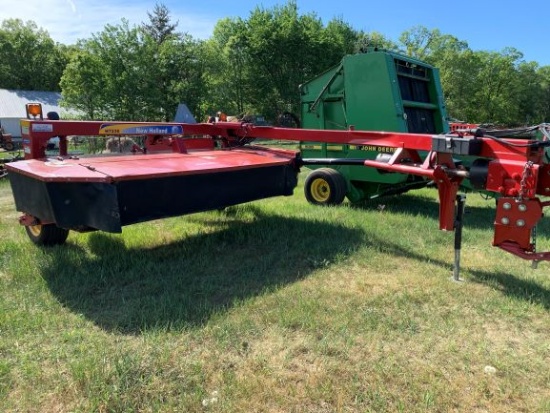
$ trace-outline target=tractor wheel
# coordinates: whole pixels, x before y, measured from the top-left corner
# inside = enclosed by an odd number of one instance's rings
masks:
[[[69,230],[62,228],[57,227],[55,224],[36,224],[38,225],[27,226],[25,227],[27,234],[34,244],[44,246],[48,246],[62,244],[66,241],[69,233]]]
[[[283,113],[279,115],[277,119],[276,126],[288,128],[300,128],[301,123],[300,122],[299,118],[293,113],[289,112],[283,112]]]
[[[13,143],[11,142],[6,142],[4,145],[5,150],[8,151],[13,151],[15,147]]]
[[[311,203],[317,205],[337,205],[342,203],[345,197],[347,190],[347,186],[345,178],[336,170],[328,168],[320,168],[310,173],[306,179],[304,189],[306,199]]]

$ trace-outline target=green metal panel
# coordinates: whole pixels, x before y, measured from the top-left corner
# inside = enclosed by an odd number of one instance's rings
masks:
[[[343,60],[345,79],[345,105],[347,112],[348,126],[352,125],[361,130],[384,130],[406,132],[407,128],[403,113],[403,109],[395,76],[395,72],[392,68],[391,56],[383,53],[369,53],[346,56]]]
[[[302,127],[310,129],[346,129],[352,126],[360,130],[377,130],[401,132],[431,133],[435,134],[448,132],[447,116],[437,69],[418,60],[396,53],[373,49],[366,53],[345,56],[339,64],[300,86],[302,114]],[[347,196],[351,201],[357,201],[410,181],[410,176],[394,173],[382,173],[375,169],[358,166],[333,167],[339,170],[347,180],[349,190]],[[359,147],[344,145],[333,145],[322,143],[301,143],[301,150],[303,158],[351,158],[374,159],[381,154],[391,152],[391,148]]]
[[[361,130],[384,130],[400,132],[418,132],[441,133],[448,131],[447,116],[443,100],[438,69],[415,59],[396,53],[384,51],[370,51],[372,52],[345,56],[340,64],[300,86],[303,128],[324,129],[346,129],[352,125]],[[421,122],[415,126],[407,114],[412,112],[421,112],[419,116],[423,114],[431,114],[431,130],[423,130]]]

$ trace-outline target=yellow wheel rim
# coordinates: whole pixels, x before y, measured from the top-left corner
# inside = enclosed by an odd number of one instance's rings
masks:
[[[321,178],[317,178],[312,181],[310,189],[311,195],[313,199],[317,202],[322,203],[326,203],[330,198],[331,194],[331,190],[330,186],[327,181]]]
[[[39,224],[37,225],[28,226],[29,231],[32,235],[36,237],[40,236],[42,227],[43,226]]]

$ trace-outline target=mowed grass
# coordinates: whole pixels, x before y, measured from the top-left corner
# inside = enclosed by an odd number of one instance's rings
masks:
[[[383,199],[362,206],[316,207],[306,204],[301,185],[292,197],[271,199],[211,212],[126,227],[121,235],[71,233],[65,246],[43,249],[33,246],[19,225],[9,186],[5,179],[0,186],[0,412],[549,412],[550,406],[550,274],[547,262],[532,271],[530,264],[492,247],[493,201],[485,201],[477,194],[468,194],[464,232],[461,283],[452,282],[453,234],[438,231],[436,191],[428,189],[398,197]],[[540,249],[548,247],[548,223],[539,226]]]

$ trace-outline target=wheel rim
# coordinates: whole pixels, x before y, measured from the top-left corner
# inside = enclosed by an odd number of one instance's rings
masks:
[[[40,236],[42,228],[42,225],[38,224],[39,225],[32,225],[27,227],[31,235],[32,235],[35,237],[36,237]]]
[[[327,181],[321,178],[317,178],[312,181],[311,186],[311,195],[316,202],[322,203],[326,202],[330,199],[331,193],[330,186]]]

